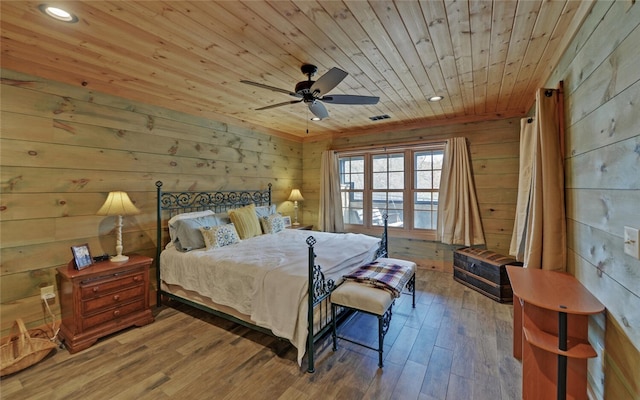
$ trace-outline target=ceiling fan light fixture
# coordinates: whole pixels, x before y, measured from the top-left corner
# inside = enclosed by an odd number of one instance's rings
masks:
[[[444,96],[436,95],[437,96],[433,96],[428,99],[429,102],[435,102],[440,101],[444,99]]]
[[[75,23],[79,20],[77,16],[70,12],[58,7],[51,6],[47,4],[40,4],[38,7],[41,12],[50,17],[56,20],[69,23]]]

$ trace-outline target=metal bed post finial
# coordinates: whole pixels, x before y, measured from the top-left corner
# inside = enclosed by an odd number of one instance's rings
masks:
[[[157,190],[157,202],[156,206],[157,214],[157,231],[156,260],[155,258],[156,266],[156,279],[157,283],[156,294],[156,306],[160,308],[162,301],[161,289],[160,260],[160,256],[162,244],[162,240],[161,201],[161,189],[163,185],[162,181],[159,180],[155,182]]]
[[[315,238],[313,236],[309,236],[306,240],[308,247],[308,324],[307,347],[308,367],[307,372],[311,373],[315,372],[314,361],[314,335],[313,333],[314,311],[313,307],[314,303],[314,276],[315,260],[316,254],[315,256],[314,246],[316,242]]]

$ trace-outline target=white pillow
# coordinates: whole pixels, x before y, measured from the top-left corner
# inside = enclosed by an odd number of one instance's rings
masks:
[[[256,206],[255,209],[256,214],[259,219],[263,217],[271,215],[276,213],[276,206],[277,205],[273,204],[269,206]]]
[[[220,226],[215,215],[205,215],[200,217],[176,220],[172,225],[175,235],[173,242],[178,251],[185,252],[205,247],[205,242],[199,228],[206,226]]]
[[[168,221],[169,226],[170,225],[172,224],[176,221],[182,219],[188,219],[195,218],[203,216],[215,214],[212,210],[203,210],[205,211],[200,211],[183,213],[175,215]]]

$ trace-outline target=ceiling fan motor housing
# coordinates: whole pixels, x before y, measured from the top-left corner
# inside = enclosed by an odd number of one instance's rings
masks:
[[[305,102],[309,102],[314,100],[313,93],[311,93],[310,89],[315,82],[311,78],[317,71],[317,66],[309,64],[305,64],[301,66],[301,72],[309,77],[307,81],[302,81],[297,83],[295,88],[295,92],[303,96]]]
[[[297,83],[295,88],[295,92],[301,95],[305,98],[305,101],[307,101],[307,96],[313,95],[310,91],[311,86],[316,82],[312,80],[307,80],[309,81],[302,81]]]

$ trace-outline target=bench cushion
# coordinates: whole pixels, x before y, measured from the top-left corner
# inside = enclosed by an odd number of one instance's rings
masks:
[[[394,298],[391,293],[385,290],[369,286],[361,283],[346,281],[335,289],[331,295],[331,299],[332,303],[359,310],[365,311],[377,315],[383,315],[392,303]]]
[[[415,274],[416,270],[416,263],[412,261],[402,260],[403,259],[389,258],[378,258],[377,261],[384,262],[389,264],[393,264],[402,266],[407,267],[411,269],[411,275]]]

